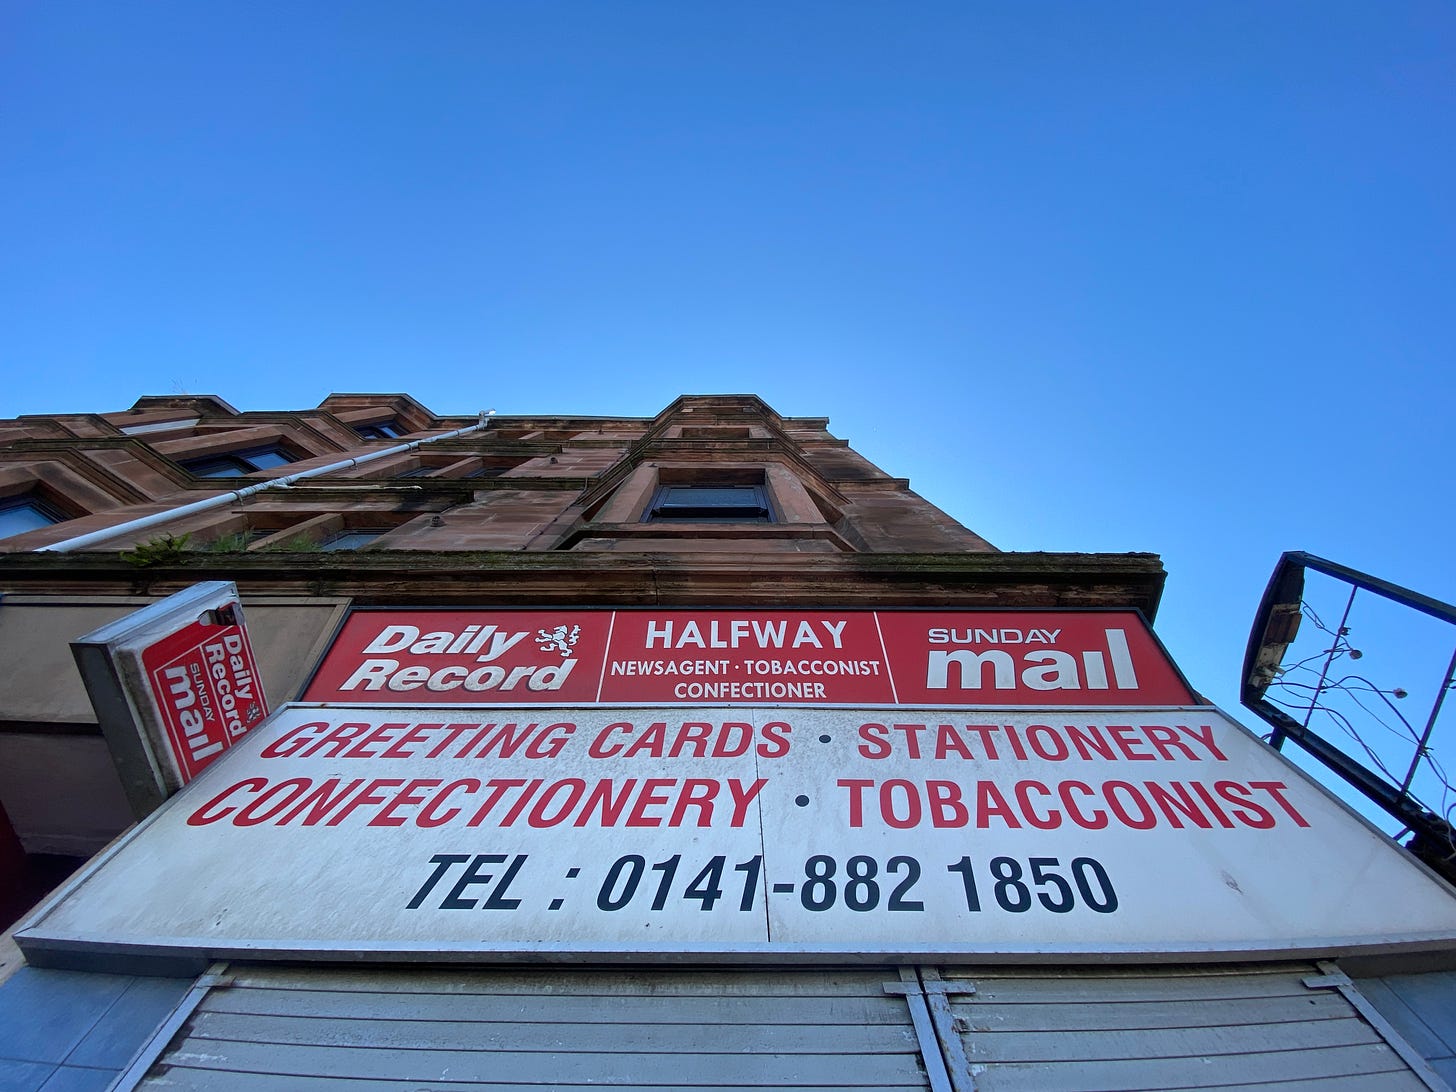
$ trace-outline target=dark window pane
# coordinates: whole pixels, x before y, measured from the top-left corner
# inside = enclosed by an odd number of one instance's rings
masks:
[[[763,486],[674,485],[661,487],[644,520],[648,521],[737,522],[772,522],[772,515]]]
[[[245,453],[241,456],[256,469],[266,469],[289,464],[294,460],[277,448],[267,448]]]
[[[761,500],[761,491],[756,486],[667,486],[659,503],[686,506],[740,506],[745,504],[758,505]]]
[[[367,440],[397,438],[403,434],[396,422],[391,420],[386,422],[354,426],[356,433],[363,439]]]
[[[377,530],[358,530],[341,532],[320,545],[321,550],[328,552],[359,549],[377,539],[384,532]]]
[[[30,497],[23,497],[0,502],[0,538],[5,538],[42,528],[61,521],[65,518],[45,504]]]
[[[249,472],[254,468],[232,456],[222,456],[190,461],[182,464],[191,473],[200,477],[213,478],[239,476]]]
[[[213,478],[239,476],[253,471],[287,465],[295,460],[282,447],[270,446],[183,461],[180,465],[196,476]]]

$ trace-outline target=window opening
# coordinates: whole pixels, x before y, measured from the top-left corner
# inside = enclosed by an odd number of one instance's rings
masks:
[[[369,544],[386,532],[382,530],[345,530],[331,537],[320,543],[320,550],[329,552],[359,549]]]
[[[362,439],[369,440],[389,439],[401,437],[403,433],[396,421],[392,419],[387,421],[353,426],[354,430]]]
[[[27,495],[0,501],[0,538],[6,538],[43,528],[63,521],[69,518],[36,497]]]
[[[700,485],[668,485],[660,487],[643,518],[643,522],[679,521],[736,523],[751,522],[765,523],[774,522],[764,486],[758,485]]]
[[[280,447],[272,446],[183,461],[179,464],[195,476],[209,478],[240,476],[258,470],[269,469],[293,463],[294,459]]]
[[[188,419],[162,421],[145,424],[122,427],[120,431],[125,435],[132,436],[194,428],[198,425],[200,418],[193,417]]]

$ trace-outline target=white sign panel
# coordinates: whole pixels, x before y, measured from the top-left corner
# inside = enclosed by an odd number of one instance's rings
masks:
[[[1149,957],[1368,951],[1441,946],[1456,939],[1456,896],[1251,735],[1211,708],[1045,711],[980,710],[292,708],[250,734],[16,936],[26,953],[73,949],[260,957],[328,953],[385,958],[483,959],[565,952],[613,958],[933,955],[948,959]]]

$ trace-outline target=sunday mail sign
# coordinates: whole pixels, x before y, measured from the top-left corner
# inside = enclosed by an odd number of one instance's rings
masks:
[[[306,700],[325,702],[480,704],[691,703],[852,705],[905,704],[1068,706],[1184,705],[1195,698],[1136,611],[1016,612],[661,610],[564,610],[547,611],[357,610],[350,615],[304,695]]]
[[[140,657],[150,696],[165,724],[170,754],[184,782],[190,781],[252,727],[263,720],[268,711],[248,633],[242,625],[195,622],[141,650]]]
[[[246,737],[16,934],[31,961],[78,953],[243,958],[499,959],[565,955],[613,959],[943,958],[950,960],[1202,959],[1437,948],[1456,942],[1456,896],[1260,741],[1213,709],[810,709],[802,707],[288,708]]]
[[[196,584],[73,640],[72,650],[131,805],[138,816],[147,814],[170,794],[194,778],[268,715],[268,706],[237,590],[231,582],[214,581]]]

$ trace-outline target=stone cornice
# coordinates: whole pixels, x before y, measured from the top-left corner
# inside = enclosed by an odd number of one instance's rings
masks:
[[[114,553],[0,555],[0,592],[70,594],[167,594],[202,580],[232,579],[248,594],[349,595],[361,603],[464,605],[682,605],[1018,608],[1135,607],[1154,617],[1166,575],[1155,554],[1009,552],[965,554],[865,554],[805,555],[766,553],[717,555],[580,551],[570,552],[366,550],[352,553],[305,553],[188,554],[176,562],[137,568]]]

